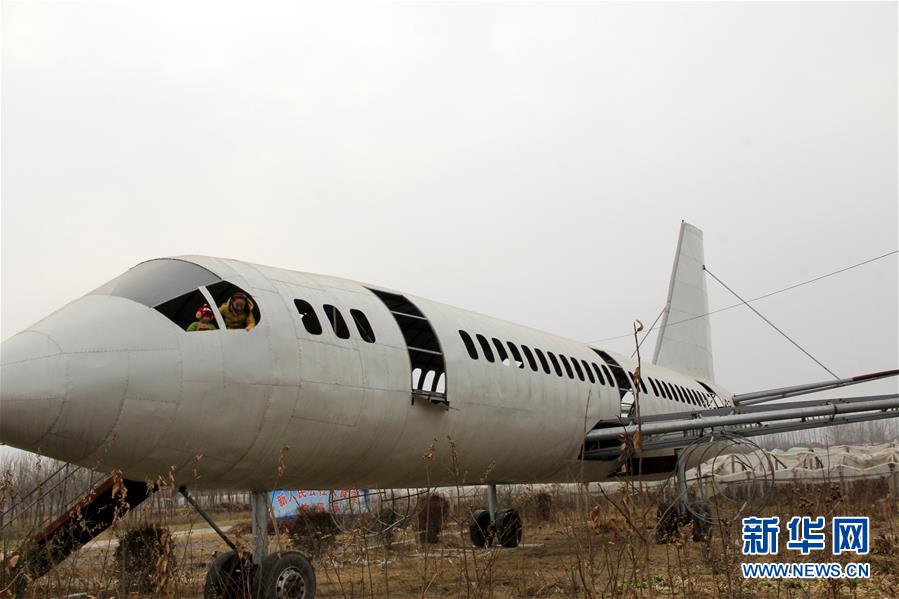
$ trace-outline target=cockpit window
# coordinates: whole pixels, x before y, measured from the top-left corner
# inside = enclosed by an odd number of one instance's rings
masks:
[[[189,332],[216,330],[223,324],[226,329],[249,330],[256,326],[260,320],[259,308],[251,296],[232,283],[221,280],[211,285],[193,290],[155,306],[155,309],[170,319],[179,327]],[[213,301],[211,305],[207,298],[209,296]]]
[[[204,330],[214,330],[218,328],[213,310],[200,290],[197,289],[165,302],[155,307],[158,311],[170,319],[183,330],[199,331]],[[211,324],[215,325],[213,329],[196,323],[202,323],[204,319],[200,310],[205,306],[212,314]]]
[[[93,294],[109,295],[123,297],[153,307],[193,291],[200,287],[221,281],[220,277],[206,269],[193,263],[176,259],[156,259],[139,264],[118,277],[93,291]],[[193,306],[194,312],[200,306]]]

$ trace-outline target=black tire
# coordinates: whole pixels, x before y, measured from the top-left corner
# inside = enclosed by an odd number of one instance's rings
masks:
[[[711,538],[713,521],[710,506],[708,502],[704,500],[699,500],[691,505],[691,517],[693,528],[692,539],[696,542],[706,541]]]
[[[487,510],[475,510],[472,514],[469,526],[470,539],[473,545],[477,547],[486,547],[492,544],[492,532],[491,528],[490,515]]]
[[[307,558],[298,552],[289,551],[270,554],[264,561],[260,569],[258,580],[258,598],[263,599],[314,599],[316,591],[316,582],[314,570]]]
[[[251,564],[249,558],[239,556],[233,551],[227,551],[216,555],[208,567],[204,587],[204,599],[246,599],[251,597]]]
[[[511,548],[516,547],[520,544],[523,534],[523,526],[521,518],[518,512],[513,508],[502,510],[497,513],[496,524],[497,538],[499,543],[504,547]]]
[[[672,501],[661,501],[657,509],[656,543],[663,544],[672,540],[677,534],[680,516],[678,512],[676,503]]]

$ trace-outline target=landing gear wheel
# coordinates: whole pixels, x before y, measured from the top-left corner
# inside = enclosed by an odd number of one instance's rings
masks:
[[[693,530],[692,537],[694,542],[706,541],[711,537],[712,531],[712,518],[710,506],[708,502],[704,500],[699,500],[690,505],[690,514],[693,525]]]
[[[314,570],[308,559],[298,552],[290,551],[271,554],[265,558],[261,566],[259,575],[258,596],[265,599],[314,599],[316,590],[316,582]]]
[[[469,526],[469,533],[472,544],[477,547],[486,547],[492,544],[493,533],[490,520],[490,513],[486,510],[475,510],[472,514]]]
[[[251,595],[251,581],[252,565],[249,556],[237,554],[233,551],[227,551],[216,555],[208,568],[204,586],[204,599],[243,599]]]
[[[496,518],[497,541],[504,547],[511,548],[516,547],[520,544],[523,534],[523,525],[519,513],[513,508],[498,511]]]

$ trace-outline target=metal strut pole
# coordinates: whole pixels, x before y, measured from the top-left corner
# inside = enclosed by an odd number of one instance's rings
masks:
[[[496,520],[497,502],[497,490],[495,484],[490,484],[487,489],[488,509],[490,516],[491,523],[494,523]]]
[[[268,494],[263,491],[251,491],[251,510],[253,542],[253,563],[257,565],[261,565],[267,554],[268,542]]]
[[[687,513],[687,508],[689,500],[685,469],[686,470],[685,462],[683,453],[683,449],[679,448],[675,450],[675,455],[677,460],[676,473],[676,486],[678,494],[677,509],[679,513],[683,515]]]
[[[235,553],[238,553],[238,549],[212,519],[195,501],[188,493],[186,487],[181,486],[178,491],[185,499],[197,512]]]

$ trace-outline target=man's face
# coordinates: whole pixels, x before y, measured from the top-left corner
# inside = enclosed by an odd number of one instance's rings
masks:
[[[246,305],[244,299],[240,297],[232,298],[232,305],[236,312],[243,311]]]
[[[212,321],[213,317],[214,316],[210,313],[203,313],[201,316],[201,321],[205,323],[208,323]]]

